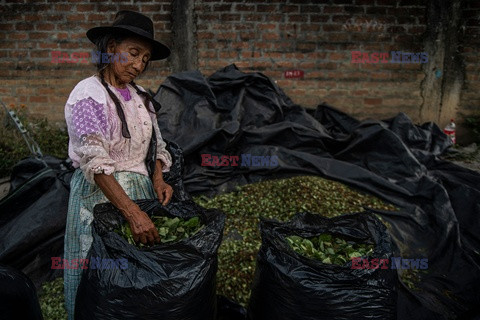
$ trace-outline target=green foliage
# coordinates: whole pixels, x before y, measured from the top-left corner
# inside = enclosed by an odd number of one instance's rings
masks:
[[[471,129],[473,136],[475,142],[480,143],[480,112],[479,112],[469,115],[463,115],[465,121],[464,124],[467,128]]]
[[[271,180],[239,187],[235,192],[218,195],[210,199],[204,196],[196,197],[194,201],[207,208],[217,208],[225,212],[227,216],[223,240],[219,250],[219,266],[217,274],[217,292],[237,301],[245,306],[248,301],[254,274],[256,257],[261,243],[258,225],[260,216],[285,221],[289,219],[296,213],[304,211],[315,212],[327,217],[332,217],[351,212],[358,212],[363,211],[363,206],[385,210],[398,210],[395,207],[369,195],[354,190],[340,183],[313,176],[300,176],[288,179]],[[48,305],[55,310],[63,306],[63,294],[59,296],[55,292],[54,297],[43,297],[42,310]],[[54,319],[67,319],[60,316]]]
[[[234,192],[218,195],[210,199],[204,196],[195,197],[194,201],[207,208],[216,208],[225,212],[227,216],[224,234],[224,239],[219,249],[219,268],[217,274],[217,292],[239,302],[245,306],[248,302],[250,291],[254,276],[256,256],[261,244],[259,228],[259,219],[262,217],[284,221],[291,219],[297,212],[308,212],[317,213],[328,218],[348,213],[364,211],[363,206],[378,209],[395,211],[397,208],[374,197],[354,190],[340,183],[315,176],[300,176],[294,178],[265,181],[240,187]]]
[[[42,291],[39,297],[40,306],[45,320],[67,320],[67,314],[65,309],[64,300],[64,295],[63,276],[52,281],[44,283],[42,287]]]
[[[202,226],[199,218],[195,217],[185,220],[177,217],[173,218],[162,216],[152,216],[152,220],[158,232],[161,239],[161,243],[165,243],[182,240],[191,236],[198,232]],[[143,247],[145,246],[141,243],[136,244],[131,231],[129,223],[124,223],[120,229],[115,230],[115,232],[122,236],[131,244],[139,247]]]
[[[321,234],[321,235],[307,239],[294,235],[286,237],[287,242],[295,252],[309,258],[318,260],[325,264],[331,264],[344,265],[353,258],[362,257],[367,257],[373,253],[374,246],[370,244],[354,243],[349,242],[339,237],[335,237],[329,234]]]
[[[63,128],[59,128],[50,124],[47,119],[30,116],[27,112],[24,105],[17,107],[11,104],[10,108],[15,111],[20,120],[32,137],[38,144],[43,154],[57,157],[62,159],[67,157],[68,151],[68,134]],[[9,176],[14,165],[22,159],[31,155],[27,145],[18,129],[8,115],[2,108],[0,111],[0,177]]]

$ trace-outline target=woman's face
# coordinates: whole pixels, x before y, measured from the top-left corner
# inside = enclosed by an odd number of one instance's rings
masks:
[[[114,58],[110,68],[116,80],[120,84],[128,84],[144,71],[147,63],[151,57],[151,45],[145,40],[138,38],[127,38],[119,44],[112,40],[108,46],[108,53],[114,54]]]

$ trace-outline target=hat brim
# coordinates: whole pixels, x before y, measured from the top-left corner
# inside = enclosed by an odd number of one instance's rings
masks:
[[[109,27],[94,27],[86,32],[87,37],[91,42],[95,44],[97,39],[107,34],[120,33],[137,37],[141,38],[149,42],[152,46],[151,61],[155,60],[159,60],[167,58],[171,53],[169,48],[165,45],[157,41],[132,30],[119,26],[111,26]]]

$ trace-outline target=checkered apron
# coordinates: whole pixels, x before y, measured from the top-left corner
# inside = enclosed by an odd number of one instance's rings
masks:
[[[96,204],[103,203],[108,201],[101,190],[97,185],[89,183],[85,178],[83,172],[78,168],[72,176],[65,236],[64,253],[64,259],[70,261],[73,259],[85,259],[91,246],[93,239],[92,233],[93,209]],[[151,181],[148,177],[137,173],[122,171],[113,174],[126,193],[132,200],[143,199],[151,199],[156,198]],[[74,310],[76,293],[81,279],[82,269],[64,269],[65,306],[67,311],[69,320],[74,320]]]

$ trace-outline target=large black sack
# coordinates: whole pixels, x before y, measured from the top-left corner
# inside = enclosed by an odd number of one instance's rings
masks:
[[[319,261],[307,258],[293,251],[285,240],[285,236],[294,235],[305,237],[312,237],[324,233],[328,233],[362,243],[374,244],[374,254],[369,258],[390,259],[392,254],[391,240],[382,223],[372,216],[366,213],[347,215],[329,219],[309,213],[301,213],[289,222],[284,223],[266,220],[261,220],[262,245],[257,258],[257,265],[254,283],[248,309],[248,319],[253,320],[273,319],[277,320],[366,319],[396,319],[396,289],[397,275],[395,269],[353,269],[351,260],[344,266],[324,264]]]
[[[36,289],[32,281],[22,272],[10,266],[0,265],[0,319],[5,320],[43,320],[43,318],[37,296]]]
[[[185,218],[199,216],[205,226],[191,237],[174,243],[159,244],[152,247],[140,249],[130,244],[113,231],[124,222],[122,215],[109,203],[96,205],[94,209],[93,233],[93,243],[88,255],[89,262],[93,257],[104,259],[128,259],[128,266],[124,269],[95,269],[89,268],[84,271],[77,293],[75,312],[75,319],[94,319],[98,320],[125,319],[199,320],[216,319],[216,287],[217,251],[222,239],[225,215],[217,210],[207,210],[190,201],[173,202],[163,207],[155,200],[138,200],[137,202],[142,210],[150,215],[164,215]]]
[[[52,257],[63,256],[64,236],[69,195],[70,183],[72,172],[63,160],[47,156],[41,160],[30,158],[23,159],[14,166],[11,178],[11,192],[0,201],[0,262],[20,270],[28,276],[38,288],[45,280],[51,279],[64,271],[60,270],[51,270]]]

